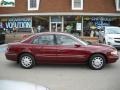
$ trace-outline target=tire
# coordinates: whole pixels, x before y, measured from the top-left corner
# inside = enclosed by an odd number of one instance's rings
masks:
[[[32,68],[35,64],[35,60],[33,56],[27,53],[25,53],[21,55],[19,59],[20,66],[23,68],[28,69]]]
[[[104,56],[100,54],[95,54],[93,55],[92,55],[89,61],[89,67],[94,70],[100,70],[105,66],[106,62],[106,60]]]

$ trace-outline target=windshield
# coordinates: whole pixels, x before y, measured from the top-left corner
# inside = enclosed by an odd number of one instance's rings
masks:
[[[118,27],[112,27],[114,28],[110,28],[106,30],[106,33],[109,34],[120,34],[120,28]]]

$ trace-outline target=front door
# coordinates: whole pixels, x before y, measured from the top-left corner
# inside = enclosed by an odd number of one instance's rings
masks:
[[[74,45],[77,44],[78,44],[80,43],[76,40],[68,36],[64,35],[58,35],[56,36],[57,40],[57,61],[60,63],[81,63],[85,60],[84,53],[84,48],[81,47],[83,46],[78,47]]]
[[[55,22],[51,23],[51,32],[62,32],[62,23],[58,22]]]

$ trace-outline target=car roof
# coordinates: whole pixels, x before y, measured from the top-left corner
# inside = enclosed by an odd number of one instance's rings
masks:
[[[57,34],[66,35],[73,36],[71,34],[64,32],[42,32],[40,33],[36,33],[35,36],[37,35],[38,37],[38,35],[47,34]]]

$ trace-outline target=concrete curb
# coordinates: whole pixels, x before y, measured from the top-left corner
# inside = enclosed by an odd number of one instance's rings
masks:
[[[6,51],[7,47],[8,44],[2,44],[4,45],[0,45],[0,53],[4,53]]]
[[[1,46],[0,44],[0,48],[3,47],[7,46],[9,44],[2,44]]]

